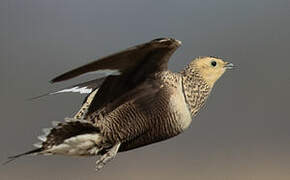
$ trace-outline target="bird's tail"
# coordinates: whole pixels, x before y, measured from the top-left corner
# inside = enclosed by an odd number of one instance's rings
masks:
[[[23,153],[14,156],[8,157],[8,160],[3,163],[3,165],[7,164],[20,157],[27,155],[34,155],[43,154],[47,155],[56,154],[65,155],[80,156],[95,155],[103,149],[98,147],[102,140],[102,136],[100,134],[100,130],[88,121],[71,118],[66,118],[66,122],[57,122],[55,121],[51,123],[55,126],[51,128],[44,128],[42,133],[45,133],[37,138],[42,142],[35,143],[34,145],[36,149]]]
[[[35,149],[24,153],[23,153],[8,157],[8,161],[7,159],[6,161],[1,164],[4,165],[5,165],[23,156],[36,154],[42,151],[42,149],[40,148]]]

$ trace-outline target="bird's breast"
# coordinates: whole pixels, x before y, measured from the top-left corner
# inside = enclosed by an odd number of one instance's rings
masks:
[[[175,121],[179,127],[183,130],[187,129],[190,125],[192,121],[192,119],[190,111],[188,106],[185,100],[184,94],[182,88],[182,86],[181,81],[179,84],[174,90],[171,96],[170,95],[169,107],[171,112],[174,113]]]

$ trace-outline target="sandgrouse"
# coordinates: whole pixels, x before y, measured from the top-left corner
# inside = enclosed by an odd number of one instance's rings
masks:
[[[181,42],[171,38],[160,38],[151,41],[102,58],[63,74],[53,79],[52,83],[58,82],[70,79],[86,73],[93,72],[102,74],[95,80],[73,86],[50,94],[56,94],[64,92],[77,92],[89,94],[86,98],[79,112],[72,118],[66,118],[64,122],[54,122],[52,128],[43,129],[44,135],[38,137],[42,142],[34,145],[38,148],[31,151],[10,157],[10,161],[24,155],[39,155],[43,154],[48,155],[93,156],[101,155],[96,164],[96,170],[100,169],[119,152],[125,151],[161,141],[175,136],[181,133],[188,128],[191,123],[192,119],[204,105],[215,83],[223,74],[228,69],[233,68],[233,64],[216,57],[198,57],[188,64],[181,72],[175,73],[168,70],[168,61],[177,48],[181,46]]]

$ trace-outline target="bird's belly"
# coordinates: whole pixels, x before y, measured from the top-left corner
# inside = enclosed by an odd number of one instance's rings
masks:
[[[169,110],[168,112],[164,112],[158,115],[158,113],[153,121],[158,125],[151,127],[149,131],[132,140],[123,143],[120,148],[120,152],[129,150],[144,146],[162,141],[168,139],[177,135],[181,133],[188,128],[192,120],[190,112],[184,99],[183,94],[179,93],[180,94],[175,94],[170,97],[168,106]]]
[[[130,141],[122,143],[120,148],[119,151],[120,152],[131,150],[137,148],[144,146],[145,146],[162,141],[163,141],[177,135],[178,134],[169,133],[171,134],[166,134],[155,131],[157,130],[152,130]]]

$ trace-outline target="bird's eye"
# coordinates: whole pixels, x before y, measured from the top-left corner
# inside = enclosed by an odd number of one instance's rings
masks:
[[[217,64],[217,62],[215,61],[211,61],[211,64],[214,68]]]

